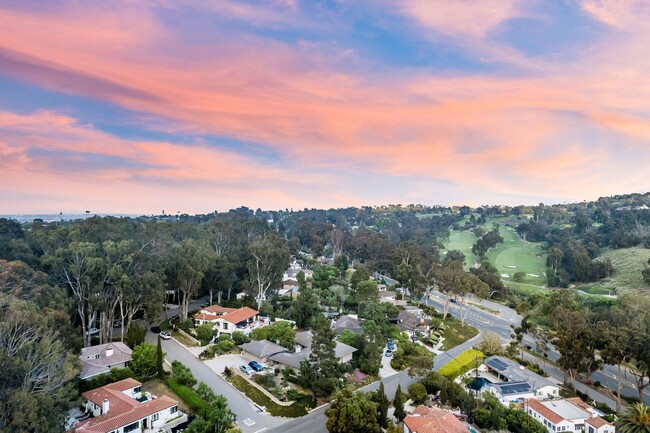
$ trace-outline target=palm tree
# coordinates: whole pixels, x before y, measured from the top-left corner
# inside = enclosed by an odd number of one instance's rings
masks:
[[[625,409],[626,410],[620,417],[616,424],[617,431],[621,433],[650,433],[650,408],[642,403],[637,403]]]

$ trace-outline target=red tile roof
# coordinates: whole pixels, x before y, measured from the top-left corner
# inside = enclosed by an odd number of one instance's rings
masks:
[[[612,425],[611,423],[599,417],[594,417],[586,420],[585,422],[595,427],[595,428],[599,428],[606,425]]]
[[[146,417],[178,404],[178,402],[166,396],[142,403],[122,392],[142,385],[138,380],[129,378],[98,388],[83,393],[82,396],[102,408],[105,398],[110,403],[108,412],[83,422],[75,429],[76,433],[103,433],[112,431],[140,420]]]
[[[137,406],[132,407],[131,410],[121,413],[114,413],[112,405],[107,413],[90,419],[80,424],[75,430],[76,433],[103,433],[110,432],[131,424],[156,413],[169,408],[178,404],[178,402],[167,396],[162,396],[159,398],[143,403],[139,403],[135,400]]]
[[[229,322],[235,324],[251,318],[259,314],[259,312],[249,307],[245,307],[235,310],[237,311],[230,312],[223,316],[224,319]]]
[[[195,319],[200,320],[209,321],[213,321],[220,317],[222,317],[224,316],[213,314],[198,313],[195,317]]]
[[[224,307],[216,304],[214,305],[208,307],[202,308],[201,309],[201,310],[220,315],[229,313],[230,312],[234,311],[237,309]]]
[[[464,424],[460,421],[451,413],[442,410],[430,408],[423,406],[418,406],[415,410],[412,415],[407,416],[403,421],[412,433],[467,433],[468,430]]]

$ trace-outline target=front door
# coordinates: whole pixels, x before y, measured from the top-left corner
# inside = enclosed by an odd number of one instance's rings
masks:
[[[144,430],[146,430],[148,427],[148,418],[144,418],[146,419],[143,419],[142,428]]]

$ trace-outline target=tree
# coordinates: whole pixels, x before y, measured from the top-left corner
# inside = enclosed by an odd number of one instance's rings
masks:
[[[604,362],[608,364],[617,366],[617,387],[615,396],[616,406],[616,412],[619,413],[621,406],[621,393],[623,386],[622,380],[624,372],[623,365],[626,364],[632,353],[631,343],[630,339],[631,335],[631,331],[626,327],[612,327],[604,325],[604,346],[600,353]]]
[[[278,344],[290,350],[293,350],[295,346],[295,336],[296,334],[292,324],[289,322],[281,321],[277,321],[263,327],[254,329],[250,335],[253,340],[267,340]]]
[[[335,346],[336,348],[335,334],[331,327],[329,321],[322,315],[316,319],[313,334],[311,350],[309,358],[312,368],[313,378],[311,388],[315,395],[320,396],[326,396],[331,394],[338,385],[342,376],[341,369],[338,360],[335,355]]]
[[[587,371],[587,365],[592,364],[595,357],[593,341],[592,327],[587,318],[588,313],[584,311],[571,311],[564,308],[555,309],[554,324],[554,336],[553,343],[560,354],[557,364],[565,370],[565,383],[567,374],[571,377],[572,385],[575,390],[575,380],[577,373]]]
[[[251,259],[248,266],[249,272],[258,310],[260,309],[263,302],[266,301],[269,290],[278,286],[281,280],[283,272],[289,265],[290,253],[285,241],[275,232],[271,232],[263,235],[251,242],[250,249]]]
[[[477,344],[476,348],[485,354],[485,356],[489,356],[501,354],[503,353],[503,348],[501,338],[497,334],[493,332],[488,331],[481,334],[481,339]]]
[[[146,334],[146,330],[144,327],[140,326],[133,322],[129,328],[128,328],[126,337],[126,341],[129,347],[134,348],[145,341]]]
[[[214,325],[210,323],[205,323],[198,326],[195,330],[198,338],[202,344],[206,344],[210,342],[214,336],[215,332]]]
[[[163,366],[164,358],[164,354],[162,349],[162,345],[160,336],[158,336],[157,343],[157,373],[159,378],[162,379],[164,378],[164,370]]]
[[[404,409],[405,398],[401,389],[401,385],[398,384],[394,398],[393,403],[395,409],[394,414],[395,418],[400,422],[406,417],[406,413]]]
[[[171,363],[172,373],[179,383],[189,387],[193,387],[197,382],[193,375],[191,370],[179,361],[176,360]]]
[[[387,416],[390,405],[390,401],[386,395],[383,382],[380,382],[379,388],[375,394],[374,392],[374,400],[377,405],[377,420],[380,427],[385,428],[389,428],[388,418]]]
[[[417,382],[409,385],[408,392],[409,396],[413,403],[418,405],[424,403],[427,397],[427,392],[424,386],[421,383]]]
[[[350,388],[345,388],[339,392],[330,407],[324,412],[328,418],[326,424],[329,433],[347,433],[351,432],[360,433],[380,433],[381,429],[377,420],[377,404],[369,400],[366,394],[362,393],[354,393]]]
[[[387,427],[386,433],[403,433],[403,428],[401,424],[399,424],[395,425],[392,420],[389,420],[388,425],[388,429]]]
[[[307,285],[306,282],[301,282],[299,295],[292,306],[292,316],[295,321],[298,328],[304,328],[310,326],[314,317],[320,314],[320,297],[314,288]],[[304,281],[304,274],[301,270],[298,274],[299,281]],[[300,277],[302,273],[302,279]]]
[[[215,253],[207,241],[203,240],[186,239],[182,241],[173,244],[168,254],[167,261],[168,272],[172,275],[175,285],[179,292],[180,304],[180,316],[183,321],[188,318],[190,300],[197,294],[206,273],[215,261]]]
[[[646,433],[650,432],[650,411],[648,407],[642,403],[635,403],[627,408],[623,414],[619,418],[616,423],[616,428],[619,433]]]
[[[158,357],[157,352],[157,346],[145,342],[138,345],[133,349],[132,356],[132,360],[130,364],[130,367],[136,376],[143,377],[150,377],[157,374],[157,361]]]
[[[217,395],[204,383],[200,381],[197,391],[200,397],[207,403],[207,407],[199,413],[197,417],[188,427],[185,431],[189,433],[224,433],[230,429],[234,421],[234,413],[228,408],[226,398],[221,395]]]
[[[47,433],[63,431],[66,415],[77,395],[74,389],[74,380],[79,372],[76,358],[63,343],[56,329],[53,329],[52,312],[40,310],[35,304],[0,293],[0,433],[19,432]]]
[[[384,339],[379,326],[374,321],[370,320],[363,324],[364,335],[363,338],[363,350],[359,362],[360,370],[368,374],[378,374],[381,363],[384,345]]]

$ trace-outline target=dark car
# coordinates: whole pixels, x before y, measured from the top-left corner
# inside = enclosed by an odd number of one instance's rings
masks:
[[[256,361],[250,361],[248,364],[254,371],[259,372],[263,371],[264,369],[264,368],[261,364]]]
[[[388,357],[392,357],[393,353],[391,350],[386,350],[385,352],[385,356]]]
[[[161,328],[157,325],[152,325],[154,326],[151,326],[150,330],[154,333],[159,333],[161,332]]]
[[[119,320],[115,320],[113,323],[113,328],[120,328],[122,326],[122,322]]]
[[[455,298],[451,298],[450,301],[452,303],[457,303],[457,300]]]

